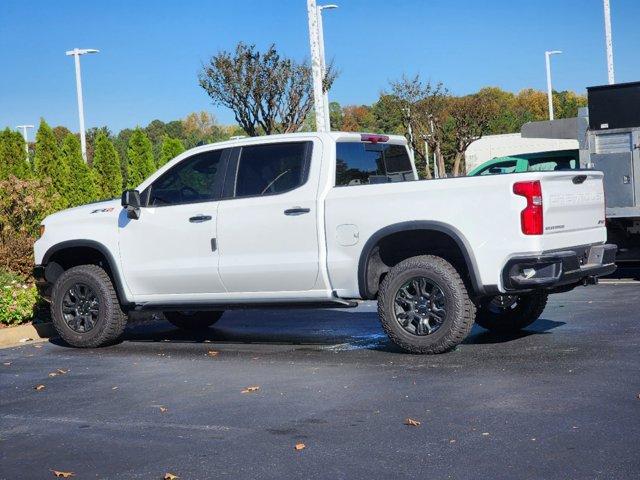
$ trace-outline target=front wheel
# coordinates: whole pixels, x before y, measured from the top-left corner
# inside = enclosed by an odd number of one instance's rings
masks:
[[[172,324],[177,327],[184,330],[193,331],[205,330],[218,321],[224,313],[223,311],[203,311],[199,312],[181,311],[166,311],[164,314],[165,318]]]
[[[448,261],[436,256],[426,255],[409,258],[392,267],[381,284],[378,299],[378,312],[383,328],[394,343],[407,352],[423,354],[433,354],[445,352],[452,349],[466,338],[474,324],[475,306],[471,301],[464,283],[456,269]]]
[[[537,293],[522,295],[500,295],[486,300],[481,303],[477,310],[476,319],[476,323],[482,327],[493,332],[506,333],[513,333],[523,329],[537,320],[546,307],[548,296],[547,292],[539,292]]]
[[[113,343],[117,340],[125,329],[127,318],[120,305],[110,277],[102,268],[96,265],[82,265],[71,268],[63,273],[56,281],[52,290],[51,313],[54,326],[59,335],[69,344],[75,347],[97,347]]]

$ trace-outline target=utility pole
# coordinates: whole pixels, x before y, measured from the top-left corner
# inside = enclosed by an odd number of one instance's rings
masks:
[[[315,0],[307,0],[309,33],[312,71],[314,101],[316,125],[316,131],[321,132],[325,132],[331,129],[326,127],[329,121],[328,114],[328,105],[325,109],[325,98],[323,86],[323,76],[324,64],[322,58],[322,54],[323,50],[320,46],[319,21],[319,11]]]
[[[66,52],[66,56],[73,56],[75,63],[77,98],[79,117],[79,125],[81,146],[81,150],[84,161],[87,162],[86,144],[86,140],[84,118],[81,77],[80,62],[80,56],[86,54],[99,52],[99,50],[93,49],[80,49],[76,48]]]
[[[554,120],[554,116],[552,90],[551,70],[550,61],[550,57],[553,55],[560,54],[563,52],[558,50],[552,51],[545,51],[546,74],[547,78],[547,90],[548,102],[549,120]]]
[[[323,82],[326,77],[327,72],[326,63],[324,41],[322,12],[326,9],[334,9],[339,7],[334,4],[327,5],[317,6],[318,38],[318,42],[320,50],[320,57],[322,65],[322,76]],[[328,94],[328,90],[323,89],[323,103],[326,132],[331,130],[330,119],[330,114]]]
[[[610,6],[610,0],[603,0],[604,8],[605,37],[606,47],[607,62],[608,78],[608,84],[615,84],[614,65],[613,57],[612,36],[611,29]]]
[[[29,160],[29,155],[28,136],[28,132],[27,130],[31,128],[32,130],[34,127],[34,125],[19,125],[15,128],[21,129],[25,144],[26,161],[28,162]]]

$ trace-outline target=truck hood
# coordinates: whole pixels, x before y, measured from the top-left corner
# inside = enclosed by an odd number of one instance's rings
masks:
[[[42,223],[46,225],[64,223],[70,221],[76,222],[81,221],[83,222],[90,221],[94,218],[103,218],[107,216],[117,217],[121,209],[120,199],[112,199],[114,200],[101,201],[63,210],[55,213],[46,217]]]

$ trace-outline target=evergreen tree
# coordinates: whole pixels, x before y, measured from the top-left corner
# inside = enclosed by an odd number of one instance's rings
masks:
[[[62,198],[66,199],[69,174],[69,167],[62,157],[56,138],[50,126],[42,119],[36,136],[36,145],[34,159],[34,168],[36,175],[40,178],[50,178],[55,191],[59,193]]]
[[[22,135],[8,128],[0,132],[0,180],[5,179],[11,174],[19,178],[28,178],[30,175],[30,166],[26,158],[25,144]]]
[[[82,157],[80,141],[74,134],[68,133],[64,139],[62,145],[62,156],[69,167],[69,187],[66,195],[70,206],[76,206],[89,203],[98,199],[98,191],[93,173]]]
[[[151,142],[142,129],[136,128],[131,135],[129,139],[127,151],[127,188],[135,188],[143,181],[155,171],[155,163],[153,157],[153,152]]]
[[[116,198],[121,195],[123,181],[120,166],[120,162],[118,154],[113,144],[104,132],[100,132],[96,135],[95,142],[93,164],[93,170],[95,173],[98,196],[103,199]]]
[[[166,164],[169,161],[176,157],[180,154],[186,150],[183,144],[180,140],[176,138],[172,138],[167,135],[165,135],[162,140],[161,148],[157,163],[157,167],[159,168]]]

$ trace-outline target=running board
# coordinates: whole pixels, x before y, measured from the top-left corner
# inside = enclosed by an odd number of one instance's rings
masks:
[[[181,311],[185,310],[208,311],[225,310],[248,309],[309,309],[332,308],[354,308],[358,306],[358,302],[353,300],[347,300],[336,297],[322,301],[292,302],[271,302],[233,303],[190,302],[170,304],[153,303],[149,302],[135,305],[134,310],[139,311]]]

